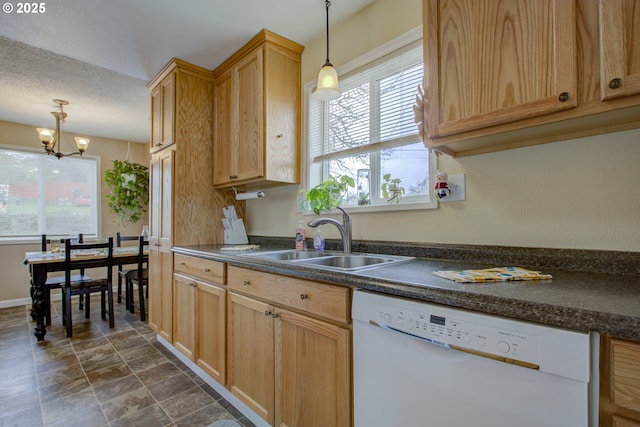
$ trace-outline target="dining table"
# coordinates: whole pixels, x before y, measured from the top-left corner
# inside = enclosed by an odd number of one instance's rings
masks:
[[[65,251],[54,252],[50,251],[39,251],[37,252],[26,252],[23,264],[29,267],[31,282],[30,294],[32,299],[31,317],[36,323],[34,334],[38,341],[44,340],[46,333],[45,313],[50,300],[45,298],[46,294],[45,284],[49,273],[63,271],[65,270]],[[108,258],[105,253],[93,250],[72,252],[72,269],[88,269],[107,266]],[[113,259],[112,263],[114,266],[138,263],[138,246],[133,246],[113,248]],[[148,263],[148,252],[145,248],[144,259]]]

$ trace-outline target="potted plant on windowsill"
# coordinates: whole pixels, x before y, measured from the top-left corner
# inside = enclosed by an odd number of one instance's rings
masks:
[[[312,210],[317,215],[324,211],[327,212],[336,208],[341,204],[343,197],[346,193],[348,187],[355,188],[355,182],[353,178],[344,174],[338,179],[334,177],[330,177],[326,180],[316,186],[305,192],[305,199],[307,202],[308,209]]]
[[[113,160],[113,169],[105,170],[104,179],[111,191],[106,196],[109,202],[108,205],[115,214],[119,223],[124,226],[130,223],[136,223],[147,210],[149,198],[149,175],[147,166],[127,161]]]
[[[401,178],[391,178],[391,174],[389,173],[383,176],[384,182],[381,187],[382,196],[387,199],[387,203],[399,203],[406,190],[400,185],[401,181]]]

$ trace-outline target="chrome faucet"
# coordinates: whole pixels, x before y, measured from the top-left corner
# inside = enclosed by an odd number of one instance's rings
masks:
[[[331,218],[318,218],[308,223],[308,226],[314,228],[324,224],[331,224],[337,227],[340,234],[342,238],[344,250],[344,254],[350,254],[351,252],[352,221],[350,216],[343,208],[337,207],[342,212],[343,216],[343,220],[342,224],[335,219]]]

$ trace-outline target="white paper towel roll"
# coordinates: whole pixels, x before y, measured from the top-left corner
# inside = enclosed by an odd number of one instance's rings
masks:
[[[265,193],[261,191],[256,192],[236,193],[236,200],[241,200],[256,199],[265,197]]]

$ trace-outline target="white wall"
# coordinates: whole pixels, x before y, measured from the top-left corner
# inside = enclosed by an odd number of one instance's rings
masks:
[[[20,244],[10,244],[0,245],[0,270],[2,274],[0,281],[0,307],[11,301],[29,297],[29,274],[28,267],[21,265],[26,251],[40,251],[40,243],[30,245]],[[86,135],[92,140],[86,154],[100,156],[100,173],[102,177],[105,170],[110,169],[114,159],[124,160],[127,152],[127,142],[94,137]],[[37,148],[41,146],[34,127],[15,123],[0,121],[0,144],[12,146],[23,146]],[[114,217],[110,212],[105,196],[109,191],[107,185],[102,180],[101,193],[101,210],[102,222],[101,237],[114,236],[118,230],[126,234],[140,234],[143,224],[148,224],[146,216],[138,223],[124,227],[115,222]],[[148,144],[131,143],[131,153],[133,161],[148,166],[150,158]],[[65,132],[65,140],[72,141],[72,134]],[[65,162],[62,158],[59,162]]]
[[[353,214],[353,236],[355,240],[373,240],[536,247],[640,251],[640,129],[457,159],[441,156],[438,166],[452,175],[462,173],[466,175],[466,201],[443,204],[436,210]],[[379,0],[356,15],[331,29],[331,60],[336,67],[421,24],[421,0]],[[266,190],[267,198],[247,202],[247,224],[249,234],[271,236],[292,236],[298,219],[309,220],[313,217],[296,214],[296,197],[302,186],[288,186]],[[302,60],[302,83],[314,80],[324,59],[325,40],[323,36],[306,47]],[[339,237],[334,227],[324,227],[323,231],[330,239]]]

